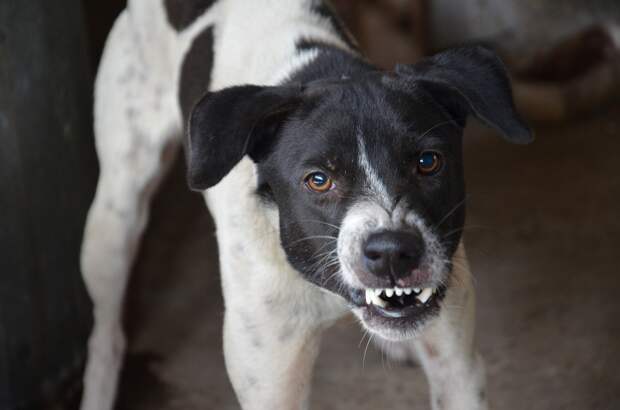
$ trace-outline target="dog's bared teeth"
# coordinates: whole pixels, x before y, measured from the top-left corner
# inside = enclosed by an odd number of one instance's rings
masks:
[[[386,306],[386,302],[379,297],[379,293],[375,292],[377,291],[373,289],[366,289],[365,292],[366,304],[368,305],[373,304],[381,307],[385,307]]]
[[[383,292],[383,289],[377,288],[378,289],[374,289],[374,293],[377,297],[378,296]]]
[[[433,293],[433,289],[431,288],[426,288],[422,290],[422,291],[416,298],[422,302],[423,304],[427,302],[432,295]]]
[[[373,298],[373,303],[378,306],[382,307],[386,307],[387,305],[387,303],[379,297],[377,296],[375,296],[374,300]]]
[[[406,288],[404,290],[403,288],[403,292],[406,294],[404,295],[412,295],[410,294],[414,291],[410,288]]]
[[[386,302],[373,292],[371,291],[370,293],[371,301],[373,304],[381,307],[385,307],[386,306]]]
[[[414,289],[413,287],[413,292],[417,293],[416,294],[420,293],[420,288],[415,287]]]
[[[396,288],[398,287],[394,288],[394,293],[395,291],[396,296],[402,296],[403,292],[403,289],[401,288]]]
[[[387,297],[389,298],[393,296],[394,292],[394,289],[385,289],[384,292],[386,296]]]

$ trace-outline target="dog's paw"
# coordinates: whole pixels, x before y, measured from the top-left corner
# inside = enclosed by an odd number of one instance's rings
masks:
[[[413,341],[407,341],[397,342],[386,340],[377,336],[373,339],[375,344],[383,353],[390,360],[398,364],[409,367],[418,367],[420,363],[417,356]]]

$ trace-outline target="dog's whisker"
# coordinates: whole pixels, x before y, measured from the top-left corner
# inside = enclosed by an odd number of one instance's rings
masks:
[[[446,125],[451,124],[455,125],[456,124],[454,120],[448,120],[436,124],[432,126],[420,135],[421,136],[417,138],[420,139],[422,139],[431,132],[440,127]]]
[[[327,251],[329,252],[324,252],[317,255],[312,258],[315,259],[314,265],[320,265],[321,263],[329,261],[332,258],[337,258],[337,256],[334,251]]]
[[[316,220],[302,219],[301,221],[305,222],[309,222],[314,223],[325,225],[335,229],[338,231],[340,230],[340,227],[336,225],[332,224],[322,221]]]
[[[317,256],[315,261],[312,266],[315,269],[324,264],[329,264],[338,260],[336,252],[334,250],[326,252],[325,252]]]
[[[365,338],[369,333],[369,330],[364,328],[364,331],[359,343],[358,344],[358,348],[361,348],[361,346]]]
[[[329,246],[333,244],[331,242],[327,242],[321,246],[315,253],[313,256],[317,257],[326,254],[335,253],[337,252],[337,248],[335,247],[331,249],[325,250],[327,251],[321,252],[327,246]]]
[[[452,235],[461,232],[478,229],[490,229],[490,228],[480,225],[468,225],[461,228],[457,228],[448,232],[442,236],[441,240],[443,241]]]
[[[369,346],[371,341],[374,336],[374,334],[370,334],[370,337],[369,337],[364,350],[362,361],[362,368],[365,368],[365,361],[368,349]]]
[[[339,273],[339,271],[336,271],[324,280],[322,281],[321,286],[327,286],[330,280],[334,279]]]
[[[291,243],[291,244],[295,244],[301,242],[309,240],[318,239],[326,239],[335,241],[339,238],[327,235],[313,235],[315,236],[310,236],[299,239],[292,242]]]
[[[331,241],[327,241],[319,247],[311,257],[317,257],[321,255],[323,255],[323,253],[320,253],[322,250],[328,246],[332,245],[334,243]],[[331,252],[335,250],[335,249],[334,250],[330,250],[327,252]]]
[[[442,308],[450,309],[455,310],[463,310],[464,308],[464,306],[460,305],[455,305],[445,304],[446,303],[442,304]]]
[[[380,345],[381,360],[383,372],[387,374],[387,371],[385,365],[385,356],[386,358],[385,350],[386,342],[380,339],[378,339],[378,341]]]
[[[444,222],[455,212],[463,205],[465,204],[469,197],[469,195],[465,195],[465,197],[458,203],[438,222],[434,225],[434,229],[436,229]]]

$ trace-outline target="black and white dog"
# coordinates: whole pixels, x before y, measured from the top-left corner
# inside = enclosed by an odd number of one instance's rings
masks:
[[[430,381],[433,409],[469,410],[486,408],[483,364],[472,346],[475,298],[461,237],[464,220],[464,188],[461,138],[467,117],[470,113],[514,143],[528,143],[532,136],[515,111],[506,70],[493,52],[475,47],[452,50],[390,72],[378,70],[362,58],[345,30],[322,0],[130,0],[110,34],[97,77],[95,109],[96,143],[101,169],[96,196],[87,220],[82,255],[83,275],[94,304],[95,326],[90,340],[82,410],[111,409],[125,345],[121,324],[122,300],[133,260],[147,220],[150,198],[185,136],[189,186],[202,192],[216,222],[225,306],[224,342],[227,371],[243,409],[306,409],[311,375],[322,331],[350,311],[370,333],[393,344],[394,353],[417,355]]]

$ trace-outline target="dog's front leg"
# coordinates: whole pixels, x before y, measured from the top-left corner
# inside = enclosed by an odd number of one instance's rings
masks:
[[[463,264],[463,268],[456,269],[454,284],[449,290],[438,319],[428,327],[414,343],[416,351],[428,378],[431,392],[433,410],[488,410],[484,366],[481,356],[476,353],[473,342],[475,315],[475,294],[467,267]]]
[[[308,323],[287,324],[286,316],[258,317],[233,308],[227,308],[224,329],[224,349],[228,374],[238,399],[244,410],[259,410],[263,409],[284,410],[294,410],[307,409],[312,371],[319,348],[321,329]]]
[[[263,272],[246,272],[242,275],[229,275],[224,265],[223,270],[224,293],[226,308],[224,326],[224,349],[227,371],[236,394],[244,410],[294,410],[307,409],[313,367],[318,352],[322,332],[342,314],[346,312],[344,304],[335,297],[320,291],[299,278],[291,279],[281,272],[273,276]],[[237,282],[238,277],[245,278]]]

